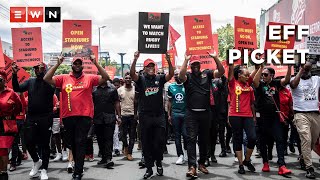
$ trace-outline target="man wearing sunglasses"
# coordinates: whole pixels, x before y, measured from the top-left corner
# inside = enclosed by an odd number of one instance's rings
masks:
[[[296,127],[300,137],[301,143],[301,147],[303,159],[306,165],[306,177],[310,179],[315,179],[315,174],[314,169],[312,165],[311,152],[314,147],[316,142],[319,137],[320,131],[319,96],[320,80],[320,76],[311,76],[311,69],[312,65],[310,62],[306,62],[306,64],[301,67],[297,75],[293,78],[291,78],[290,86],[292,90],[293,103],[294,117],[293,121]]]
[[[278,111],[280,106],[279,93],[279,89],[289,83],[290,79],[292,66],[288,65],[287,73],[285,77],[281,79],[274,79],[275,75],[275,70],[270,67],[265,67],[261,66],[258,71],[254,78],[253,84],[256,90],[257,108],[257,121],[258,127],[261,131],[260,137],[260,150],[264,164],[262,170],[264,172],[269,172],[270,170],[268,159],[267,146],[269,137],[273,137],[275,139],[278,158],[278,164],[279,168],[278,173],[280,175],[284,175],[291,174],[291,171],[287,169],[284,157],[284,153],[286,148],[283,125],[280,121],[280,117]]]
[[[12,74],[12,84],[14,91],[19,92],[23,92],[28,91],[28,108],[25,125],[25,141],[28,151],[34,162],[33,167],[29,174],[30,177],[34,177],[39,176],[38,171],[42,166],[41,175],[40,179],[48,179],[47,172],[49,162],[50,150],[50,146],[49,146],[51,135],[51,129],[53,121],[53,96],[55,88],[43,80],[43,78],[46,72],[46,65],[43,63],[39,63],[33,67],[36,77],[32,77],[26,81],[21,84],[18,83],[17,73],[19,70],[18,66],[13,62],[12,67],[13,76]],[[41,151],[41,155],[37,153]]]

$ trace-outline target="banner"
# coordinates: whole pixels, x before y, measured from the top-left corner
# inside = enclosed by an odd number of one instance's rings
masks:
[[[92,52],[91,48],[92,36],[92,24],[91,20],[63,20],[63,25],[62,50],[62,54],[65,58],[82,57],[89,57]],[[95,56],[98,57],[98,54]]]
[[[235,49],[237,49],[243,52],[244,49],[248,49],[250,55],[253,50],[257,49],[257,43],[256,24],[256,20],[252,18],[247,18],[243,17],[235,16],[234,23],[234,37]]]
[[[265,50],[270,49],[274,50],[277,49],[294,49],[295,40],[295,36],[289,36],[288,40],[284,41],[269,41],[268,38],[268,31],[267,29],[267,34],[264,49],[265,47]],[[290,25],[288,24],[279,23],[273,22],[269,22],[268,25],[282,25],[280,26],[286,25]],[[277,56],[281,62],[282,56],[282,51],[280,51],[277,55]]]
[[[218,57],[219,55],[219,47],[218,38],[218,34],[212,34],[213,46],[214,51],[217,55]]]
[[[83,72],[86,74],[96,74],[98,73],[98,69],[97,68],[91,61],[89,57],[84,57],[83,60]],[[95,55],[97,62],[99,61],[98,56],[98,46],[92,46],[91,49],[92,53]]]
[[[2,44],[1,37],[0,38],[0,68],[3,67],[5,67],[4,55],[3,54]]]
[[[5,67],[4,68],[0,68],[0,69],[4,69],[6,71],[7,77],[7,87],[12,88],[12,64],[14,61],[9,58],[9,57],[4,54],[3,53],[5,63]],[[20,66],[20,69],[17,74],[18,78],[18,80],[19,84],[25,81],[30,78],[30,77],[29,73],[22,68]]]
[[[213,53],[212,31],[211,26],[211,20],[210,15],[199,15],[195,16],[184,16],[185,35],[186,41],[186,50],[187,54],[197,55],[206,54],[208,50],[211,53]]]
[[[111,80],[113,80],[115,76],[116,72],[116,67],[112,66],[106,66],[105,69]]]
[[[309,54],[316,55],[320,55],[320,35],[311,35],[306,38],[306,49],[309,49]]]
[[[175,51],[173,50],[168,50],[168,53],[170,57],[171,62],[173,67],[175,67]],[[162,68],[167,68],[169,67],[168,63],[166,59],[166,54],[162,54]]]
[[[169,23],[169,50],[173,50],[175,56],[179,56],[177,54],[177,52],[176,48],[175,43],[181,36]]]
[[[11,29],[12,33],[12,38],[13,58],[15,62],[16,62],[18,66],[23,67],[31,67],[43,61],[42,43],[41,28],[39,27],[35,27],[33,28],[13,28]]]
[[[139,12],[139,16],[138,43],[138,49],[140,53],[157,54],[162,54],[166,53],[168,44],[168,37],[169,17],[169,13],[165,13],[143,12]]]
[[[276,66],[272,64],[268,66],[272,68],[275,70],[275,77],[285,76],[287,72],[288,67],[286,66],[288,65],[278,65]],[[291,70],[292,74],[291,72],[292,75],[294,71],[294,69],[293,65]]]

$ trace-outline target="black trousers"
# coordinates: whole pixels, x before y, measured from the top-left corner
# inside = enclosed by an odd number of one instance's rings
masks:
[[[121,138],[124,147],[128,147],[128,153],[131,154],[134,146],[136,136],[136,132],[137,122],[134,118],[134,116],[122,116],[121,131],[122,129]],[[128,144],[128,140],[127,136],[129,133],[129,142]]]
[[[189,167],[194,166],[192,167],[196,167],[196,149],[197,139],[198,137],[199,145],[199,149],[200,155],[199,164],[204,164],[207,157],[208,147],[211,123],[210,116],[210,111],[204,111],[198,112],[190,110],[186,110],[186,119],[185,124],[186,122],[187,139],[187,143],[188,163]]]
[[[67,147],[71,149],[72,151],[75,164],[75,169],[74,174],[77,175],[81,175],[83,172],[84,161],[86,150],[87,135],[89,130],[91,126],[91,119],[90,117],[82,116],[71,116],[73,117],[68,117],[63,119],[64,128],[65,128],[64,137]]]
[[[105,124],[96,124],[94,125],[98,143],[99,149],[102,156],[102,159],[107,159],[111,160],[112,159],[113,145],[113,136],[115,128],[115,122],[111,123]]]
[[[268,162],[268,143],[270,147],[270,143],[269,140],[271,136],[272,137],[276,143],[276,148],[277,152],[278,160],[277,162],[279,166],[285,165],[284,155],[284,151],[286,147],[286,144],[284,134],[284,124],[281,123],[276,113],[273,114],[268,115],[262,115],[261,113],[261,117],[257,119],[257,122],[261,133],[260,136],[260,151],[262,156],[263,162],[263,163]]]
[[[147,168],[151,168],[154,166],[154,162],[161,162],[163,159],[163,154],[166,141],[165,132],[166,134],[166,124],[165,120],[164,115],[153,116],[151,115],[144,114],[140,114],[141,137],[142,143],[142,148],[146,166]]]
[[[243,130],[246,133],[248,142],[247,147],[249,149],[254,149],[254,147],[256,143],[256,135],[254,121],[252,117],[242,117],[230,116],[229,119],[232,129],[233,139],[233,147],[234,151],[240,151],[242,150],[243,138]]]
[[[20,139],[22,144],[26,144],[24,142],[24,138],[22,139],[23,135],[22,137],[21,135],[23,131],[23,129],[24,121],[22,120],[17,120],[18,131],[19,133],[15,135],[15,137],[14,141],[12,145],[12,156],[10,160],[11,165],[16,166],[18,158],[21,163],[22,153],[19,148]]]
[[[27,148],[28,151],[33,160],[33,162],[38,162],[40,158],[41,160],[42,158],[42,169],[48,169],[49,159],[50,153],[50,149],[51,129],[53,121],[53,117],[52,114],[45,114],[41,115],[37,115],[39,116],[31,115],[33,116],[27,115],[27,116],[24,129],[24,133],[25,141]]]

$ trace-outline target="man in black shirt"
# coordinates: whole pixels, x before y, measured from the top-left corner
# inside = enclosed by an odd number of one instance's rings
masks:
[[[184,83],[186,94],[186,117],[187,143],[188,162],[189,170],[186,175],[188,177],[197,178],[196,165],[197,167],[196,159],[196,148],[197,138],[199,135],[199,149],[200,153],[199,166],[198,170],[208,175],[209,173],[204,164],[206,160],[207,156],[208,148],[210,121],[210,88],[212,79],[221,77],[224,73],[224,69],[217,56],[208,52],[208,53],[214,60],[217,66],[218,71],[217,69],[214,74],[214,70],[209,70],[201,72],[200,69],[200,62],[199,57],[194,56],[190,55],[185,55],[185,60],[181,68],[179,76],[180,81]],[[192,57],[192,59],[190,62],[191,69],[191,73],[187,73],[187,64]]]
[[[169,74],[164,75],[156,75],[155,68],[155,62],[150,59],[144,60],[144,74],[140,75],[136,74],[135,67],[139,56],[139,52],[135,52],[134,59],[130,70],[130,74],[133,80],[135,81],[139,91],[139,121],[141,126],[141,130],[143,153],[147,170],[144,176],[144,179],[151,177],[153,173],[152,168],[154,166],[154,162],[156,161],[157,171],[157,175],[162,176],[163,174],[162,162],[164,149],[166,140],[165,135],[166,123],[164,118],[163,99],[163,92],[164,84],[172,78],[174,74],[173,68],[168,54],[166,54],[166,58],[168,62],[169,68]]]
[[[102,159],[96,164],[101,165],[105,165],[106,168],[111,168],[115,164],[112,160],[113,142],[113,137],[116,121],[119,125],[121,122],[121,116],[120,101],[116,87],[109,82],[107,80],[105,83],[95,88],[92,93],[94,105],[94,116],[93,121],[97,138],[99,149],[101,153]],[[118,115],[116,117],[115,111]]]
[[[253,83],[255,89],[255,93],[257,106],[257,110],[256,114],[258,119],[257,123],[260,131],[260,150],[262,157],[264,165],[262,169],[263,172],[269,172],[270,170],[268,162],[267,147],[268,141],[272,136],[276,142],[276,146],[278,158],[279,171],[278,172],[279,175],[286,175],[291,173],[291,171],[287,169],[285,165],[284,152],[286,148],[286,145],[284,137],[284,130],[283,126],[285,122],[281,123],[278,111],[280,110],[279,89],[289,83],[291,74],[291,66],[288,66],[288,68],[286,76],[280,80],[278,79],[274,79],[275,74],[275,70],[270,67],[264,68],[261,66],[254,78]]]
[[[35,72],[36,76],[29,79],[21,84],[19,84],[18,80],[17,73],[19,69],[17,65],[13,62],[12,69],[13,74],[12,77],[12,85],[15,92],[23,92],[28,91],[28,108],[25,125],[25,142],[29,153],[33,160],[34,164],[32,169],[29,174],[32,178],[38,176],[38,171],[40,167],[42,167],[41,174],[41,179],[48,179],[47,172],[49,160],[50,152],[50,148],[49,146],[51,134],[51,129],[53,121],[53,95],[55,90],[56,89],[43,80],[43,78],[46,72],[46,66],[43,62],[33,67]],[[39,148],[37,153],[36,145]],[[42,154],[38,154],[39,151]]]

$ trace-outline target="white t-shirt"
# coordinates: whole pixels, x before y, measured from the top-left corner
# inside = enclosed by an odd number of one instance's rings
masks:
[[[297,111],[319,111],[319,97],[320,77],[318,76],[312,76],[311,78],[306,80],[300,79],[300,83],[299,84],[295,89],[291,89],[292,93],[293,101],[293,109]],[[294,77],[290,79],[292,80],[291,81],[295,78]]]
[[[122,116],[130,116],[134,115],[134,102],[135,92],[135,88],[133,85],[131,89],[129,89],[125,88],[125,84],[124,86],[121,86],[118,90],[119,98],[120,96],[121,113]]]

